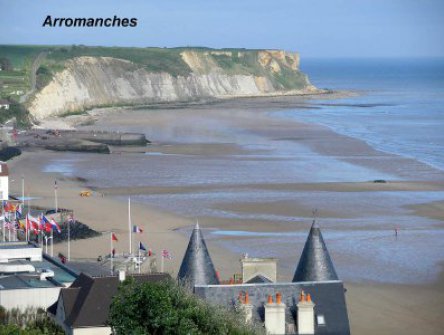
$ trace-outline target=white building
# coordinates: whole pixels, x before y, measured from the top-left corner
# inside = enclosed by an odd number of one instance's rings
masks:
[[[0,100],[0,109],[2,109],[9,110],[10,106],[10,105],[9,101],[1,99]]]
[[[9,200],[9,176],[8,167],[6,163],[2,162],[0,162],[0,200]]]
[[[29,307],[36,308],[47,308],[56,302],[61,288],[69,286],[76,279],[76,274],[72,271],[50,257],[42,254],[42,248],[36,246],[25,242],[2,242],[0,245],[0,305],[7,309],[18,308],[23,310]]]

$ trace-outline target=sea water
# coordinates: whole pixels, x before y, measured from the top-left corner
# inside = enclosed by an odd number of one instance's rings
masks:
[[[336,132],[363,140],[378,150],[413,158],[444,171],[444,59],[424,59],[372,59],[302,60],[302,71],[308,74],[311,81],[317,87],[338,90],[354,90],[362,93],[355,97],[331,101],[314,101],[321,108],[300,111],[288,110],[282,114],[307,122],[312,122],[328,126]]]

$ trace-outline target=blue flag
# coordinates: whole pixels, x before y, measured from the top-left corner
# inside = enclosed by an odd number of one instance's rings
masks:
[[[139,250],[143,250],[146,251],[147,250],[143,244],[141,243],[143,242],[139,242]]]

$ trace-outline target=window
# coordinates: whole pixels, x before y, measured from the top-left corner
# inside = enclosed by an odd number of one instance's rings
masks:
[[[326,324],[324,315],[317,315],[317,322],[318,326],[325,326]]]

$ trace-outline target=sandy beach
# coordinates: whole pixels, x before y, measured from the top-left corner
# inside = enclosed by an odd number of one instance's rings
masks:
[[[43,151],[26,152],[9,163],[11,174],[11,193],[21,194],[21,176],[25,177],[25,194],[33,197],[30,204],[54,207],[53,182],[58,181],[59,206],[74,210],[76,218],[101,232],[115,231],[119,239],[116,244],[117,252],[128,251],[127,196],[136,199],[132,204],[132,221],[146,229],[140,240],[158,253],[163,248],[169,249],[174,258],[164,267],[174,276],[178,269],[188,242],[188,229],[194,225],[196,216],[203,228],[213,260],[222,277],[227,278],[239,270],[240,249],[243,243],[252,243],[248,237],[212,234],[216,231],[276,232],[294,234],[299,238],[289,244],[294,249],[283,251],[291,255],[280,263],[279,280],[290,280],[300,254],[302,243],[309,229],[314,204],[321,203],[317,216],[326,229],[326,237],[334,237],[336,232],[377,231],[391,236],[394,225],[380,224],[379,217],[389,217],[393,211],[406,222],[400,222],[406,233],[417,233],[418,225],[415,221],[419,217],[425,220],[423,224],[441,230],[444,226],[444,203],[428,196],[444,192],[444,173],[415,160],[377,151],[361,141],[337,134],[325,127],[284,120],[270,113],[270,105],[276,110],[302,104],[287,98],[267,105],[254,99],[239,103],[228,101],[218,106],[199,106],[180,109],[122,110],[104,116],[104,111],[94,114],[96,124],[82,127],[123,131],[143,131],[154,144],[145,148],[114,148],[110,155],[76,155]],[[351,329],[353,334],[442,334],[444,321],[441,316],[444,305],[444,278],[442,274],[432,280],[401,284],[345,279]],[[137,175],[129,166],[135,165],[138,159],[148,159],[147,174],[161,166],[166,168],[158,174],[175,176],[172,167],[185,164],[184,157],[192,164],[215,164],[228,169],[229,177],[218,183],[224,175],[210,169],[202,170],[207,179],[201,183],[191,182],[178,185],[157,180],[154,174],[139,182],[113,180],[113,185],[103,185],[103,176],[95,175],[89,170],[108,165],[110,175],[119,176],[115,169],[128,169],[127,173]],[[289,173],[297,175],[291,183],[281,179],[287,172],[269,170],[264,172],[275,176],[261,182],[262,173],[256,178],[229,170],[230,162],[240,161],[248,172],[250,162],[272,164],[278,160],[292,159],[300,154],[301,165],[292,163]],[[218,198],[201,205],[207,209],[192,216],[159,205],[164,199],[193,211],[192,202],[212,194],[239,194],[246,190],[254,194],[292,194],[285,199],[254,198],[250,200],[222,201]],[[106,233],[99,237],[71,242],[72,257],[94,259],[109,252],[109,237]],[[340,250],[341,240],[331,241],[326,238],[334,262],[341,268],[348,262],[365,262],[365,256],[347,255]],[[72,156],[85,174],[52,172],[44,169],[52,162],[59,162]],[[334,182],[324,176],[331,165],[333,159],[339,172]],[[408,196],[409,201],[387,200],[384,204],[373,206],[372,201],[393,195],[403,199]],[[286,145],[278,148],[286,155],[267,157],[273,143]],[[93,197],[80,198],[79,191],[92,188]],[[56,252],[66,253],[66,243],[54,247]],[[378,218],[364,223],[359,220],[367,214]],[[307,179],[314,169],[318,169],[317,180]],[[422,195],[420,203],[410,203],[415,194]],[[316,161],[315,167],[307,168],[304,161]],[[233,216],[220,217],[213,213],[229,213]],[[351,199],[360,197],[362,201],[350,204]],[[375,179],[385,179],[387,183],[374,183]],[[282,218],[271,225],[270,218]],[[255,109],[255,117],[251,117],[251,109]],[[388,273],[397,268],[386,268]],[[107,173],[105,168],[98,173]]]

